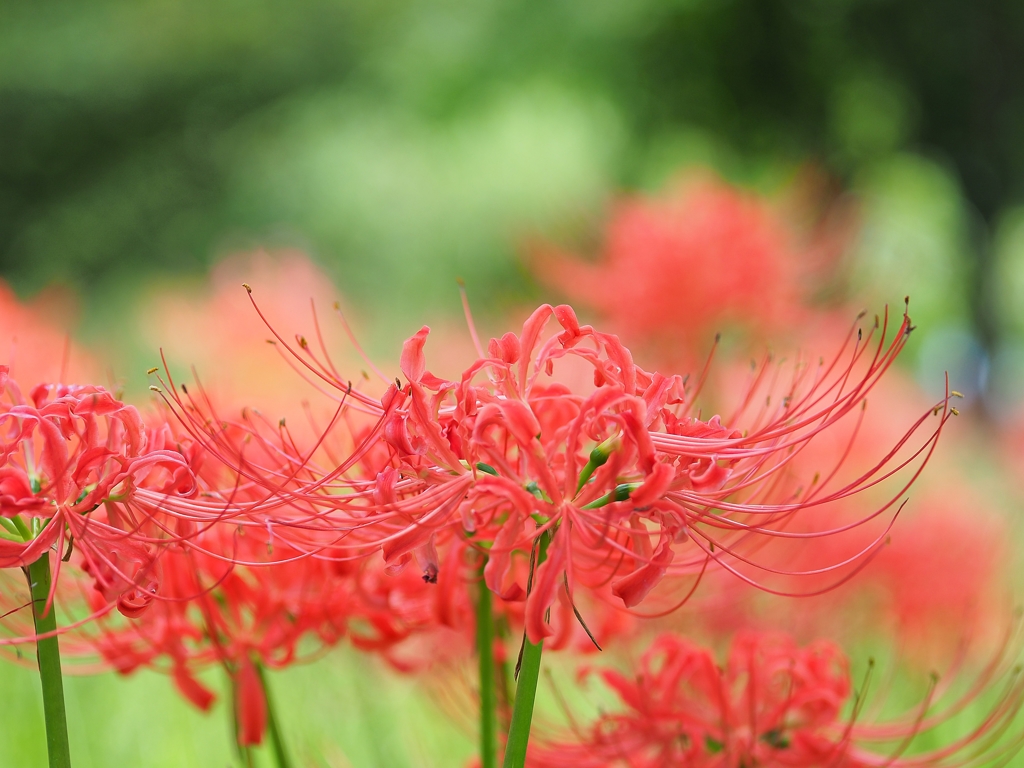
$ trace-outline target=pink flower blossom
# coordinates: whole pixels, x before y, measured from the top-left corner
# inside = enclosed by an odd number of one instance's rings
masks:
[[[800,244],[779,212],[771,204],[753,194],[737,190],[710,174],[691,176],[656,198],[630,197],[617,201],[608,219],[599,258],[592,264],[549,248],[538,250],[534,261],[539,279],[576,302],[593,307],[618,331],[634,342],[652,341],[665,347],[669,359],[680,359],[680,347],[688,353],[702,349],[716,332],[737,324],[767,338],[791,327],[803,317],[808,250]]]

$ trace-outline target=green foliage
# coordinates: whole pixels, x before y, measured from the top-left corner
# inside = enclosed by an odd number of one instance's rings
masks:
[[[341,650],[309,666],[297,666],[281,672],[268,671],[285,734],[298,765],[363,766],[370,768],[430,768],[462,764],[474,750],[472,739],[458,729],[411,682],[364,656]],[[131,765],[149,768],[204,768],[236,764],[223,696],[205,716],[186,703],[166,676],[143,671],[123,679],[112,674],[65,678],[71,749],[75,768],[101,768],[111,765]],[[6,765],[46,765],[46,754],[38,676],[35,671],[6,663],[0,681],[0,694],[18,705],[5,708],[5,727],[0,734],[0,752]],[[222,688],[215,671],[203,676],[215,690]],[[268,753],[256,765],[271,766],[272,760]]]
[[[592,217],[606,196],[620,185],[658,183],[680,162],[710,162],[734,177],[772,186],[807,158],[818,158],[847,178],[901,150],[938,152],[948,158],[967,199],[988,220],[1023,191],[1024,152],[1015,138],[1024,122],[1022,62],[1017,45],[1024,15],[1016,3],[748,0],[615,3],[565,0],[550,3],[386,2],[131,3],[94,1],[7,6],[0,19],[0,271],[24,291],[55,281],[71,283],[103,302],[127,277],[200,270],[224,250],[256,244],[299,244],[313,251],[355,296],[410,308],[441,300],[455,276],[464,276],[486,305],[528,295],[532,285],[517,265],[516,246],[526,236],[558,233]]]

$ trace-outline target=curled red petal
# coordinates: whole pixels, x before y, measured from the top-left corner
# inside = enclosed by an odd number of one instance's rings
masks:
[[[674,558],[674,553],[671,548],[671,539],[667,536],[662,538],[650,561],[646,563],[631,573],[612,582],[611,588],[614,595],[622,600],[625,606],[631,608],[640,603],[661,579]]]
[[[26,567],[40,558],[56,541],[63,524],[63,516],[59,514],[54,516],[50,521],[35,538],[23,543],[0,539],[0,568]]]
[[[430,330],[428,326],[424,326],[404,343],[401,357],[400,366],[403,373],[410,382],[418,382],[425,371],[425,361],[423,349]]]
[[[562,583],[567,556],[567,547],[563,542],[567,537],[563,534],[555,536],[548,549],[547,558],[536,571],[533,586],[527,598],[525,620],[527,637],[531,643],[538,644],[546,637],[552,635],[553,631],[546,621],[547,610],[555,600],[556,594]]]
[[[180,693],[190,702],[203,712],[208,711],[215,700],[215,694],[203,685],[186,669],[179,664],[173,671],[173,680]]]
[[[259,676],[254,664],[247,656],[239,662],[234,676],[236,709],[238,728],[237,738],[239,746],[254,746],[262,743],[267,724],[267,707],[265,695]]]

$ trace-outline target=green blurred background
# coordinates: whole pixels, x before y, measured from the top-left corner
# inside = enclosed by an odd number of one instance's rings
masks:
[[[829,195],[856,195],[863,223],[847,265],[849,281],[871,307],[909,295],[924,338],[913,353],[923,381],[948,368],[992,420],[1001,418],[1020,397],[1024,354],[1024,4],[1010,0],[638,0],[292,2],[42,0],[0,7],[0,274],[25,298],[54,283],[71,289],[81,302],[79,337],[109,357],[118,376],[141,388],[152,354],[133,333],[131,318],[144,287],[170,279],[199,281],[224,254],[260,247],[300,247],[325,268],[368,326],[408,332],[423,320],[458,313],[455,277],[465,279],[475,305],[492,316],[544,294],[521,260],[524,243],[536,238],[579,244],[599,231],[606,204],[624,191],[654,191],[687,165],[712,167],[729,180],[772,195],[810,163],[829,179]],[[110,736],[101,714],[121,684],[82,681],[71,688],[84,719],[98,726],[72,734],[97,756]],[[160,751],[178,742],[185,710],[168,691],[152,698],[153,714],[131,722],[139,744],[161,732]],[[230,755],[218,741],[219,761],[99,759],[84,765],[221,765]],[[355,765],[400,765],[392,755],[369,752],[351,758]],[[18,688],[23,673],[4,667],[0,678]],[[164,682],[146,678],[132,685],[164,690]],[[9,726],[0,733],[0,750],[13,743]],[[149,693],[133,709],[150,707]]]
[[[221,255],[258,246],[299,246],[324,265],[346,295],[374,322],[405,321],[403,331],[425,313],[456,311],[454,279],[464,277],[477,304],[498,312],[539,292],[518,258],[523,239],[541,236],[563,242],[595,230],[607,200],[623,190],[652,190],[688,164],[710,165],[730,180],[771,193],[808,162],[827,172],[838,193],[853,192],[861,199],[863,227],[851,271],[871,304],[913,296],[916,321],[937,336],[927,366],[966,366],[964,389],[985,393],[996,411],[1020,376],[1024,309],[1015,297],[1024,283],[1024,141],[1024,6],[1011,0],[740,0],[488,2],[51,2],[3,5],[0,22],[0,273],[24,296],[55,282],[73,287],[84,298],[84,335],[120,361],[119,375],[135,376],[132,341],[122,319],[141,282],[202,273]]]

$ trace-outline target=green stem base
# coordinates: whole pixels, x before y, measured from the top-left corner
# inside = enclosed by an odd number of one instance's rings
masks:
[[[70,768],[71,764],[58,639],[54,636],[37,640],[37,655],[42,690],[49,768]],[[34,626],[37,635],[53,632],[57,628],[55,606],[46,607],[51,585],[51,575],[48,551],[26,569],[32,599]]]
[[[522,653],[511,720],[503,763],[503,768],[523,768],[525,764],[539,677],[543,644],[543,640],[536,644],[531,643],[524,633]],[[545,560],[550,539],[550,534],[544,534],[540,536],[535,566],[537,570]],[[531,591],[534,570],[528,583],[527,594]]]
[[[524,768],[534,709],[541,662],[543,643],[534,644],[524,639],[524,646],[508,738],[503,764],[503,768]]]
[[[483,557],[480,569],[480,580],[477,586],[476,617],[476,642],[479,664],[480,708],[480,755],[482,768],[497,768],[497,740],[494,641],[494,619],[492,613],[492,595],[483,578],[483,570],[488,558]]]

